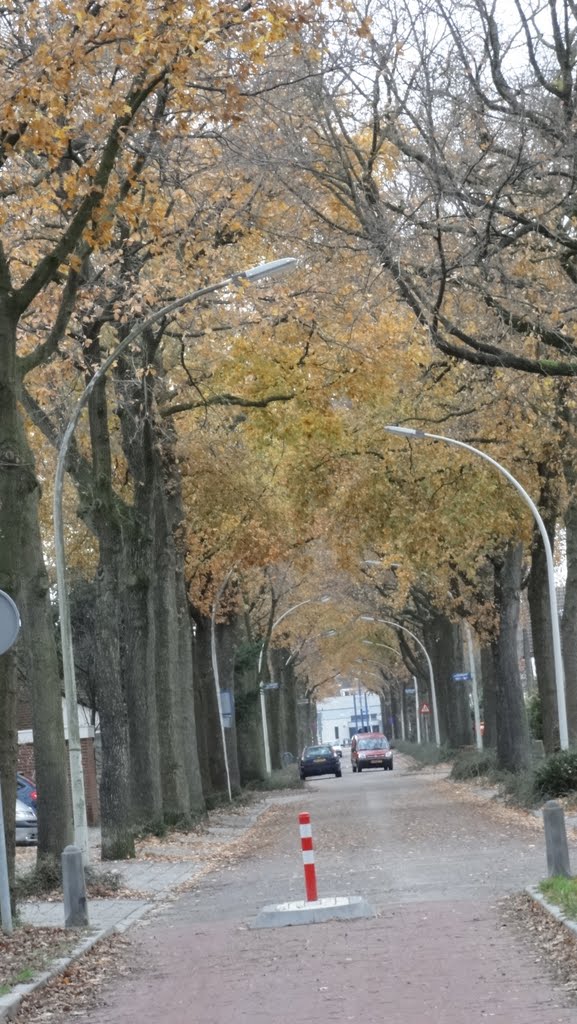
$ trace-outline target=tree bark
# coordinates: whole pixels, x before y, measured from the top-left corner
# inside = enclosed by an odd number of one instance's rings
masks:
[[[195,645],[195,685],[197,737],[202,781],[205,795],[209,806],[226,799],[228,795],[225,764],[220,725],[220,721],[212,663],[211,640],[211,619],[206,616],[197,615],[196,620],[197,625]],[[217,624],[217,633],[222,630],[222,624]],[[217,640],[217,658],[219,653]],[[219,660],[219,671],[222,664]]]
[[[50,861],[59,867],[62,850],[72,841],[72,824],[67,752],[65,741],[62,706],[62,691],[55,640],[55,626],[49,594],[49,582],[44,561],[38,514],[39,488],[34,488],[22,510],[26,539],[22,549],[23,572],[22,607],[23,632],[21,645],[31,703],[34,746],[35,780],[37,789],[38,841],[37,853],[38,861]]]
[[[564,460],[564,473],[569,495],[564,517],[565,529],[567,571],[565,586],[565,597],[561,625],[569,741],[571,745],[577,744],[577,468],[575,462],[577,456],[574,441]]]
[[[239,643],[236,654],[234,671],[235,685],[235,707],[240,777],[242,785],[254,781],[262,781],[266,779],[266,775],[259,688],[257,678],[257,665],[260,646],[250,639],[247,628],[243,645]]]
[[[102,750],[102,767],[100,781],[101,832],[102,836],[101,856],[103,860],[129,858],[135,855],[131,804],[128,717],[125,692],[122,684],[120,634],[120,602],[121,530],[113,492],[106,381],[101,380],[90,397],[89,411],[92,457],[92,486],[90,519],[99,541],[99,564],[97,572],[97,598],[95,612],[95,637],[98,665],[95,681]]]
[[[185,760],[179,668],[178,619],[175,586],[176,568],[172,535],[166,512],[160,467],[157,462],[156,470],[153,565],[155,570],[151,583],[151,600],[150,620],[154,622],[155,642],[154,646],[156,699],[164,821],[170,824],[190,821],[188,784]]]
[[[540,532],[536,523],[533,529],[532,559],[528,585],[528,599],[530,611],[538,689],[541,700],[543,724],[543,736],[545,751],[549,754],[559,749],[559,734],[549,595],[546,555]],[[556,477],[556,459],[550,458],[538,465],[541,484],[538,506],[552,546],[554,546],[555,532],[558,510],[558,499]]]
[[[22,612],[26,593],[29,600],[42,600],[42,588],[33,592],[39,581],[37,576],[28,581],[22,554],[26,545],[38,544],[39,530],[36,520],[33,536],[27,537],[27,531],[37,509],[38,487],[19,407],[20,382],[16,360],[16,334],[18,318],[5,272],[0,289],[0,347],[2,354],[0,361],[0,588],[13,599]],[[0,777],[2,781],[8,863],[9,883],[13,887],[17,751],[16,704],[17,690],[16,657],[14,649],[0,655]],[[41,758],[42,770],[46,769],[58,788],[62,780],[49,752],[49,740],[42,746],[42,738],[38,736],[42,751]],[[43,848],[51,849],[56,838],[45,818],[50,798],[46,792],[41,812],[44,819],[42,823]],[[46,687],[60,694],[59,680],[56,674],[42,681]],[[49,618],[47,588],[43,595],[43,609]],[[33,568],[37,571],[42,559],[38,550]],[[26,638],[26,623],[21,643],[31,642],[32,637]],[[34,690],[40,681],[34,673]]]
[[[497,643],[496,733],[497,762],[500,769],[516,772],[526,769],[530,764],[529,733],[527,716],[519,669],[517,648],[523,551],[521,543],[510,543],[505,550],[501,559],[496,562],[495,581],[495,599],[499,614],[499,631]]]
[[[481,648],[481,663],[484,729],[483,742],[484,747],[495,748],[497,741],[496,723],[497,719],[497,673],[496,669],[497,661],[497,642],[484,642]]]
[[[451,675],[462,670],[462,647],[458,625],[449,620],[444,614],[435,611],[430,621],[424,624],[425,645],[433,664],[434,669],[441,743],[447,743],[452,749],[470,745],[473,741],[473,733],[467,684],[453,680]]]

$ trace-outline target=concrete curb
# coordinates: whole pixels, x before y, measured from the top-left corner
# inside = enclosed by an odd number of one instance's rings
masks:
[[[525,891],[547,913],[571,932],[573,937],[577,940],[577,922],[570,918],[566,917],[558,906],[551,904],[545,899],[536,886],[528,886]]]

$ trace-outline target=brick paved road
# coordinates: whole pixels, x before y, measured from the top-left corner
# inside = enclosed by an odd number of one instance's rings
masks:
[[[544,873],[543,837],[529,826],[509,822],[484,805],[456,800],[431,777],[396,771],[392,773],[374,772],[316,781],[302,800],[302,808],[287,803],[277,820],[262,828],[263,846],[249,858],[207,879],[196,893],[185,896],[132,932],[134,969],[128,978],[118,979],[103,993],[104,1004],[80,1024],[235,1024],[241,1022],[284,1024],[355,1021],[367,1024],[475,1024],[489,1020],[503,1024],[563,1024],[577,1021],[577,1009],[565,1005],[545,967],[509,927],[503,927],[496,906],[499,896],[537,881]],[[303,897],[296,809],[310,809],[316,846],[320,896],[359,893],[370,899],[380,915],[373,920],[255,931],[247,924],[264,904]]]

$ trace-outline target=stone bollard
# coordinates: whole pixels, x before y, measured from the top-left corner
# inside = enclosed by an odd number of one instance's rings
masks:
[[[64,903],[65,928],[82,928],[88,925],[88,912],[83,863],[81,850],[73,845],[68,845],[62,853],[62,875]]]
[[[546,845],[547,864],[549,877],[561,876],[571,878],[570,864],[564,813],[563,808],[555,801],[551,800],[546,802],[543,809],[543,815]]]

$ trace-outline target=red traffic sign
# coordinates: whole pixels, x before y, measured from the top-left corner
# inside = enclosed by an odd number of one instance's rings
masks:
[[[421,714],[428,714],[430,713],[430,709],[427,703],[423,703],[421,706],[420,711]]]

